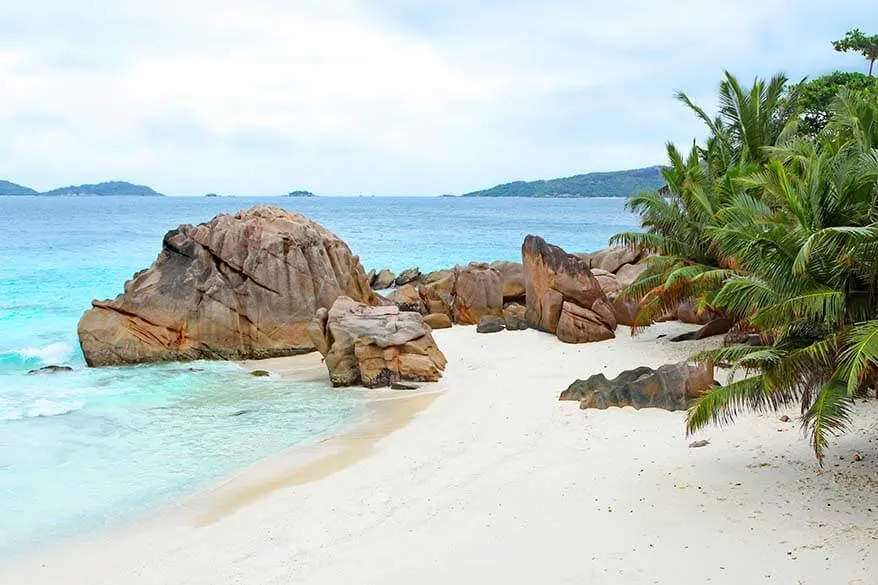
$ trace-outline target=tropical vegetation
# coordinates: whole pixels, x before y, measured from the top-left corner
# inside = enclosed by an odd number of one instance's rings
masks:
[[[674,310],[683,300],[696,299],[698,308],[734,318],[740,331],[759,332],[761,346],[733,344],[694,357],[729,365],[746,374],[701,396],[687,412],[687,430],[692,433],[710,423],[727,424],[744,410],[771,411],[797,403],[816,456],[822,462],[829,440],[849,425],[853,398],[874,389],[878,380],[878,102],[878,91],[840,87],[827,107],[827,116],[817,130],[807,122],[807,85],[790,83],[782,74],[746,86],[727,72],[719,87],[719,112],[712,116],[682,92],[676,97],[706,124],[710,136],[684,153],[672,144],[667,145],[668,163],[662,170],[666,188],[631,196],[627,207],[641,214],[643,231],[617,234],[612,241],[651,251],[648,268],[624,294],[641,302],[636,324],[639,328]]]

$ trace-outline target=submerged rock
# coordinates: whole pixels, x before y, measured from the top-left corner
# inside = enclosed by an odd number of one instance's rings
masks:
[[[256,377],[266,377],[270,376],[270,372],[269,372],[265,370],[258,369],[250,372],[250,375]]]
[[[613,338],[617,323],[614,311],[599,283],[582,259],[546,242],[538,236],[528,235],[523,243],[522,252],[526,286],[526,318],[529,326],[557,335],[560,340],[570,343],[582,343]]]
[[[330,306],[342,294],[371,305],[380,302],[367,284],[362,266],[344,242],[329,231],[301,215],[270,206],[257,206],[233,215],[221,214],[205,224],[181,226],[165,234],[161,253],[151,267],[140,272],[124,285],[124,293],[113,300],[95,301],[79,322],[78,335],[85,358],[90,366],[203,359],[253,359],[292,355],[315,349],[306,332],[317,308]]]
[[[446,365],[446,358],[439,349],[421,315],[415,312],[403,312],[396,306],[368,306],[346,297],[340,297],[329,310],[319,310],[309,330],[313,342],[324,357],[333,386],[361,385],[372,388],[385,386],[406,381],[431,382],[439,380]]]
[[[651,407],[669,410],[686,410],[691,400],[700,396],[714,384],[713,375],[713,363],[706,362],[693,366],[684,361],[676,364],[666,364],[655,370],[644,366],[625,371],[610,381],[602,374],[596,374],[585,380],[577,380],[561,393],[559,400],[578,400],[582,409],[592,408],[603,409],[613,406],[621,407],[630,406],[638,409]]]
[[[49,365],[40,368],[29,370],[26,375],[51,374],[55,374],[59,373],[72,372],[73,368],[69,366]]]

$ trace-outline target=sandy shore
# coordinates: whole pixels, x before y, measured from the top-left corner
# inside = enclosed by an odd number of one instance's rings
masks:
[[[577,403],[556,401],[559,394],[573,379],[604,371],[609,377],[636,365],[656,366],[683,358],[699,347],[694,343],[673,344],[656,337],[686,328],[678,323],[664,323],[633,339],[621,326],[614,341],[572,347],[535,331],[477,335],[472,327],[435,332],[449,363],[446,377],[425,394],[390,403],[372,422],[295,465],[264,462],[192,500],[175,512],[108,537],[95,537],[0,569],[0,584],[131,584],[448,583],[871,584],[878,583],[878,407],[874,402],[857,405],[854,430],[834,444],[824,469],[818,467],[795,421],[782,424],[775,415],[744,415],[735,426],[687,439],[683,433],[683,414],[652,410],[579,411]],[[309,366],[307,356],[260,366],[291,376]],[[709,439],[707,447],[688,448],[690,440]],[[865,457],[853,463],[854,451]]]

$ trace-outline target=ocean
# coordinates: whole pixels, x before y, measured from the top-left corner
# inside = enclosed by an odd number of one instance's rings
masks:
[[[207,221],[219,212],[234,212],[261,202],[300,212],[342,237],[367,268],[400,270],[417,265],[423,272],[476,260],[520,260],[521,240],[531,232],[571,251],[591,251],[605,246],[611,234],[638,228],[637,218],[624,210],[623,199],[490,199],[373,197],[269,198],[0,197],[0,556],[147,514],[180,495],[207,485],[235,469],[293,446],[329,435],[350,419],[363,402],[357,389],[333,390],[326,384],[255,378],[234,363],[196,362],[95,369],[86,368],[76,339],[76,323],[93,298],[112,298],[121,292],[124,282],[155,259],[166,231],[180,224]],[[30,375],[28,371],[49,365],[71,366],[72,372]]]

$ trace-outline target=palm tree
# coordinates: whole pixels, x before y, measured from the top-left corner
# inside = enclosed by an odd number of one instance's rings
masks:
[[[710,423],[730,423],[742,409],[769,410],[799,402],[804,428],[809,432],[816,456],[822,461],[829,437],[843,430],[849,420],[851,397],[875,385],[878,359],[878,183],[878,100],[842,93],[834,106],[835,114],[817,142],[798,139],[777,147],[763,149],[769,159],[762,170],[736,180],[745,189],[716,214],[717,222],[705,229],[723,257],[735,258],[739,271],[727,278],[711,303],[759,328],[770,347],[731,346],[701,354],[698,358],[729,362],[753,374],[702,396],[688,412],[687,428],[690,433]]]
[[[749,90],[745,90],[735,76],[727,72],[719,88],[719,114],[712,118],[682,91],[676,97],[690,108],[708,127],[710,135],[703,146],[694,145],[686,158],[672,143],[667,146],[669,165],[662,170],[667,186],[667,194],[654,192],[638,194],[627,201],[627,208],[641,214],[644,232],[624,232],[611,237],[611,243],[628,245],[656,254],[648,259],[648,268],[623,295],[641,301],[635,323],[637,327],[648,325],[656,318],[672,312],[683,301],[697,298],[699,310],[711,305],[712,296],[735,269],[735,259],[724,255],[713,241],[708,228],[717,224],[717,213],[742,193],[742,187],[735,181],[738,177],[758,171],[769,159],[767,148],[792,136],[796,121],[795,101],[797,89],[787,90],[787,78],[780,73],[769,80],[755,79]]]

